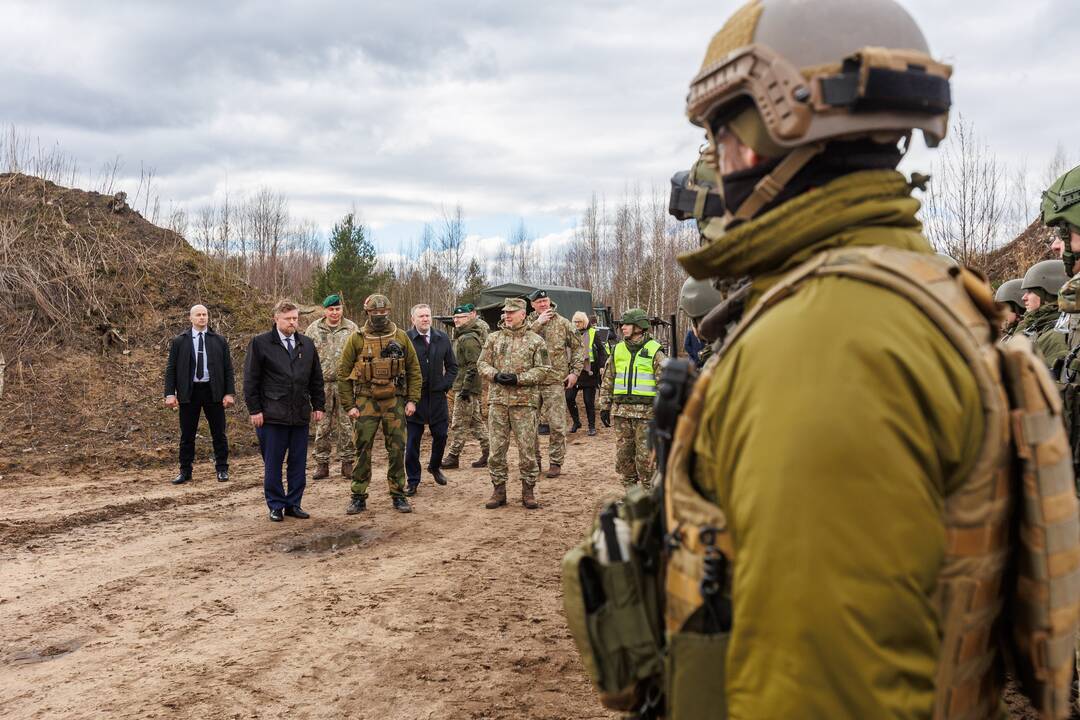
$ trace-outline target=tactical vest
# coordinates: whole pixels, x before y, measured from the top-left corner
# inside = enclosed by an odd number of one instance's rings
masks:
[[[653,359],[656,353],[662,349],[661,344],[655,340],[650,339],[637,350],[631,352],[625,341],[619,343],[614,350],[614,370],[615,374],[613,389],[614,403],[635,403],[644,404],[651,403],[656,394],[656,378],[654,374]]]
[[[883,247],[843,248],[821,253],[782,278],[748,313],[724,344],[728,348],[769,308],[798,292],[805,280],[827,276],[846,277],[884,287],[910,300],[937,326],[966,361],[978,384],[986,423],[977,463],[963,485],[944,499],[946,549],[932,601],[941,623],[942,637],[935,681],[934,719],[978,719],[995,716],[1003,682],[997,649],[1006,647],[1021,687],[1044,718],[1067,718],[1080,584],[1080,525],[1069,449],[1062,422],[1060,396],[1027,338],[1020,333],[1001,346],[991,342],[996,310],[987,284],[971,272],[937,257]],[[694,442],[709,382],[723,350],[707,364],[678,420],[668,464],[664,498],[670,553],[666,568],[664,618],[667,634],[665,681],[668,719],[715,717],[703,708],[724,708],[723,674],[727,634],[705,635],[686,629],[706,604],[718,554],[732,562],[736,557],[723,511],[700,495],[691,480]]]
[[[372,335],[360,329],[364,344],[357,357],[349,378],[358,382],[355,393],[358,396],[369,396],[378,400],[390,399],[404,389],[405,363],[406,348],[402,346],[398,331],[395,327],[388,335]]]

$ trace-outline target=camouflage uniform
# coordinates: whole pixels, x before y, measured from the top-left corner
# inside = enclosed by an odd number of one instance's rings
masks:
[[[564,380],[570,372],[580,376],[588,354],[579,334],[571,321],[555,312],[547,323],[540,325],[536,323],[538,315],[535,311],[528,315],[525,322],[527,328],[538,335],[545,341],[552,368],[554,372],[550,381],[540,387],[540,422],[549,425],[549,461],[551,465],[564,465],[566,451],[565,438],[568,429],[568,414],[566,406]],[[552,301],[551,310],[556,310],[556,304]]]
[[[512,330],[502,326],[488,337],[477,361],[477,369],[482,377],[492,381],[497,373],[515,373],[519,384],[511,386],[492,383],[489,388],[488,425],[490,444],[489,472],[494,486],[504,486],[508,479],[507,455],[511,433],[518,446],[520,476],[524,484],[534,487],[539,472],[536,458],[537,436],[537,414],[541,385],[549,382],[553,374],[546,345],[540,337],[527,329],[524,324]]]
[[[612,420],[616,435],[616,472],[621,475],[624,485],[629,486],[639,482],[646,488],[650,488],[654,465],[654,459],[648,444],[649,425],[653,417],[653,405],[651,399],[637,398],[630,396],[618,396],[614,395],[615,373],[615,352],[611,352],[606,364],[600,398],[601,411],[608,410],[612,413]],[[667,356],[658,349],[652,356],[653,375],[659,379],[661,365]],[[649,333],[645,332],[640,343],[632,344],[625,340],[618,344],[623,345],[632,353],[636,352],[652,339]]]
[[[382,427],[388,459],[387,478],[391,497],[404,498],[405,477],[404,458],[406,439],[405,406],[407,402],[417,403],[420,399],[422,378],[416,351],[409,337],[391,322],[388,328],[376,334],[369,319],[359,331],[350,336],[343,348],[337,372],[339,401],[350,408],[356,406],[361,414],[355,422],[354,440],[357,456],[352,475],[351,490],[354,496],[366,497],[371,477],[371,455],[377,430]],[[403,352],[403,370],[395,379],[396,388],[393,396],[378,400],[372,396],[374,385],[361,380],[358,372],[364,361],[364,346],[386,349],[393,343]]]
[[[348,407],[339,401],[337,381],[337,370],[343,347],[350,336],[359,329],[353,321],[343,318],[337,326],[329,326],[325,317],[317,320],[308,327],[306,333],[312,340],[319,354],[326,391],[326,408],[324,418],[317,423],[316,430],[314,459],[316,463],[329,463],[335,428],[338,433],[338,453],[342,462],[353,462],[355,457],[352,420],[347,416]]]
[[[486,342],[487,337],[491,334],[491,329],[484,319],[478,315],[474,321],[481,334],[481,343]]]
[[[479,318],[455,330],[454,355],[458,361],[460,370],[453,384],[454,402],[450,430],[450,456],[454,458],[459,457],[465,444],[467,435],[471,434],[479,443],[484,454],[488,454],[489,448],[488,436],[481,410],[481,404],[483,396],[483,384],[476,363],[485,342],[487,334],[478,326]]]

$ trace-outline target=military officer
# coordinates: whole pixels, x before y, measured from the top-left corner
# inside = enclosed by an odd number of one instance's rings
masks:
[[[1048,368],[1052,370],[1069,353],[1066,339],[1068,316],[1064,316],[1058,308],[1058,293],[1067,280],[1061,260],[1044,260],[1034,265],[1026,272],[1021,286],[1022,298],[1026,311],[1018,329],[1026,335],[1039,350]]]
[[[995,300],[1002,309],[1001,334],[999,341],[1006,342],[1010,339],[1018,327],[1025,313],[1025,309],[1023,301],[1022,278],[1017,278],[1006,281],[1000,285],[995,293]]]
[[[625,311],[619,321],[623,340],[617,344],[607,361],[601,392],[601,419],[606,426],[613,421],[616,435],[616,470],[627,487],[640,482],[645,488],[650,488],[654,464],[648,441],[650,422],[653,416],[653,404],[662,363],[666,358],[659,342],[652,338],[649,332],[651,326],[647,314],[640,308]]]
[[[453,319],[455,327],[453,351],[460,367],[452,388],[454,403],[451,421],[449,454],[442,464],[442,469],[458,469],[460,462],[460,456],[469,435],[478,441],[482,455],[470,465],[475,468],[487,467],[489,455],[488,435],[481,408],[483,397],[483,382],[477,368],[477,360],[483,347],[487,334],[478,324],[479,319],[473,304],[462,304],[453,309]]]
[[[526,308],[524,299],[510,298],[504,302],[500,329],[490,334],[476,363],[479,374],[491,382],[488,401],[488,428],[490,443],[489,471],[494,488],[492,495],[484,506],[491,510],[506,504],[506,483],[508,479],[507,455],[510,437],[514,437],[518,448],[519,470],[522,486],[522,504],[530,510],[538,507],[534,489],[539,471],[536,458],[538,421],[537,416],[541,385],[549,383],[556,374],[549,361],[547,345],[540,336],[527,329],[525,324]]]
[[[354,442],[358,456],[352,472],[351,500],[345,514],[356,514],[366,509],[366,499],[371,476],[371,455],[377,431],[382,428],[388,459],[387,479],[394,509],[400,512],[412,512],[405,495],[405,475],[404,458],[406,439],[406,418],[414,413],[421,394],[422,379],[418,358],[410,338],[390,320],[391,303],[385,295],[373,294],[363,302],[367,319],[361,329],[349,337],[342,350],[337,372],[339,401],[349,408],[348,416],[355,421]]]
[[[557,375],[540,387],[541,419],[549,428],[549,467],[545,477],[554,478],[560,475],[566,452],[567,414],[564,391],[574,387],[583,369],[587,356],[587,351],[570,320],[559,314],[547,292],[541,289],[534,292],[530,297],[533,311],[526,320],[528,329],[539,335],[546,343],[551,364]]]
[[[915,21],[895,0],[752,0],[739,8],[712,39],[687,95],[687,117],[704,131],[721,189],[722,209],[698,221],[703,246],[678,257],[693,278],[751,279],[743,319],[694,385],[676,429],[665,481],[666,509],[681,532],[668,543],[665,614],[671,675],[664,709],[671,720],[722,713],[739,718],[993,717],[1000,711],[1002,654],[996,629],[1005,603],[1006,559],[1017,546],[1007,533],[1020,493],[999,481],[1008,474],[1001,436],[1013,423],[993,348],[988,289],[966,270],[936,256],[922,233],[911,183],[895,169],[917,128],[933,148],[945,135],[950,104],[950,67],[934,60]],[[1054,652],[1038,670],[1054,691],[1039,698],[1058,716],[1069,685],[1067,644],[1075,627],[1076,589],[1066,584],[1044,596],[1064,621],[1052,627]],[[1060,577],[1075,578],[1077,543],[1075,498],[1065,492],[1058,524]],[[1042,457],[1065,488],[1071,474],[1059,452],[1063,434],[1050,418],[1027,443],[1055,438]],[[1029,370],[1031,359],[1020,345],[1013,356]]]
[[[337,294],[331,294],[323,300],[325,314],[309,326],[306,333],[312,340],[319,354],[326,392],[326,409],[323,418],[317,425],[316,429],[314,458],[317,466],[312,479],[321,479],[329,477],[329,465],[333,441],[336,433],[342,477],[351,478],[355,455],[352,421],[347,414],[349,408],[340,403],[337,388],[337,370],[344,344],[359,328],[354,322],[343,317],[344,309],[342,298]]]

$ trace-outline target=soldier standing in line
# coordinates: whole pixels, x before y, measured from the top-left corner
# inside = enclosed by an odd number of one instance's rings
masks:
[[[355,514],[365,510],[368,487],[371,479],[371,454],[378,429],[382,428],[388,459],[387,479],[394,509],[406,513],[412,510],[405,496],[405,475],[404,458],[406,439],[406,418],[414,413],[421,394],[422,378],[416,352],[409,337],[390,320],[391,303],[385,295],[373,294],[363,302],[367,320],[360,330],[349,337],[343,349],[337,372],[339,401],[349,407],[348,416],[355,421],[354,443],[358,457],[352,471],[351,500],[345,514]]]
[[[488,421],[490,444],[489,470],[494,488],[492,496],[484,506],[491,510],[506,504],[506,483],[508,479],[507,455],[510,436],[514,436],[518,449],[520,474],[522,485],[522,504],[529,509],[538,508],[534,488],[539,471],[536,456],[537,444],[537,414],[541,385],[549,382],[555,373],[549,362],[547,346],[541,337],[525,327],[525,300],[511,297],[504,302],[501,328],[489,336],[477,361],[478,374],[492,382],[489,392]]]
[[[1000,285],[995,293],[995,300],[1002,309],[1003,316],[1000,329],[1001,335],[998,342],[1006,342],[1013,336],[1024,316],[1025,310],[1023,301],[1022,278],[1008,280]]]
[[[476,364],[488,334],[479,326],[474,304],[464,304],[453,309],[455,329],[453,352],[459,364],[459,373],[455,379],[452,389],[454,396],[454,404],[451,422],[449,455],[442,463],[442,469],[458,469],[460,461],[460,456],[465,444],[467,435],[471,435],[479,442],[482,452],[480,458],[470,465],[475,468],[487,467],[489,455],[489,444],[486,426],[482,415],[483,383]]]
[[[342,299],[339,294],[330,294],[322,303],[326,314],[311,324],[306,333],[312,340],[319,354],[326,393],[326,412],[316,428],[314,457],[317,467],[312,479],[317,480],[329,477],[329,465],[333,441],[336,433],[342,477],[351,477],[355,455],[352,422],[347,415],[348,407],[340,403],[337,386],[337,370],[343,348],[349,337],[359,329],[353,321],[343,317],[344,311]]]
[[[649,424],[653,416],[653,404],[662,363],[666,358],[659,343],[649,335],[650,323],[647,315],[641,308],[626,311],[620,319],[621,331],[624,339],[617,344],[607,362],[601,393],[601,418],[606,426],[614,419],[616,438],[616,470],[622,477],[624,485],[629,486],[640,482],[647,490],[651,484],[654,462],[648,443]]]
[[[1058,293],[1068,278],[1060,260],[1044,260],[1032,266],[1025,274],[1021,288],[1023,292],[1022,299],[1027,311],[1018,329],[1031,339],[1040,352],[1048,368],[1053,372],[1056,365],[1069,353],[1066,341],[1067,325],[1067,316],[1063,316],[1058,307]]]
[[[565,438],[568,429],[565,391],[574,387],[586,361],[587,352],[570,320],[559,314],[555,305],[544,290],[536,290],[530,298],[533,311],[528,317],[526,323],[528,329],[537,334],[545,341],[552,367],[557,371],[547,383],[540,387],[541,422],[545,421],[549,429],[549,468],[545,477],[554,478],[560,475],[566,452]]]

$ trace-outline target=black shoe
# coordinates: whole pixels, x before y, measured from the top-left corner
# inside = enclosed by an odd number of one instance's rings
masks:
[[[180,471],[180,473],[174,478],[171,481],[172,484],[177,485],[185,483],[191,481],[192,476],[190,471]]]
[[[550,435],[550,428],[548,424],[540,424],[538,428],[538,435]]]
[[[447,480],[446,476],[442,473],[440,469],[436,468],[429,471],[432,473],[434,480],[438,485],[443,486],[447,485]]]
[[[353,493],[351,497],[351,501],[346,510],[346,515],[351,515],[359,513],[366,510],[366,496]]]
[[[569,432],[571,433],[575,433],[583,426],[579,423],[575,422],[572,426]]]
[[[411,513],[412,509],[408,501],[403,496],[393,496],[392,500],[393,508],[399,512],[406,513]]]
[[[293,517],[300,519],[307,519],[311,516],[303,510],[300,506],[292,506],[284,509],[284,514]]]
[[[588,437],[589,436],[594,436],[598,433],[595,427],[590,427],[587,432]]]
[[[229,475],[228,470],[218,470],[216,474],[217,480],[219,482],[225,482],[229,480]]]
[[[274,522],[279,522],[283,521],[283,510],[279,508],[277,509],[270,509],[269,514],[269,519]]]
[[[404,492],[405,496],[412,497],[416,495],[418,486],[419,483],[408,483]]]

